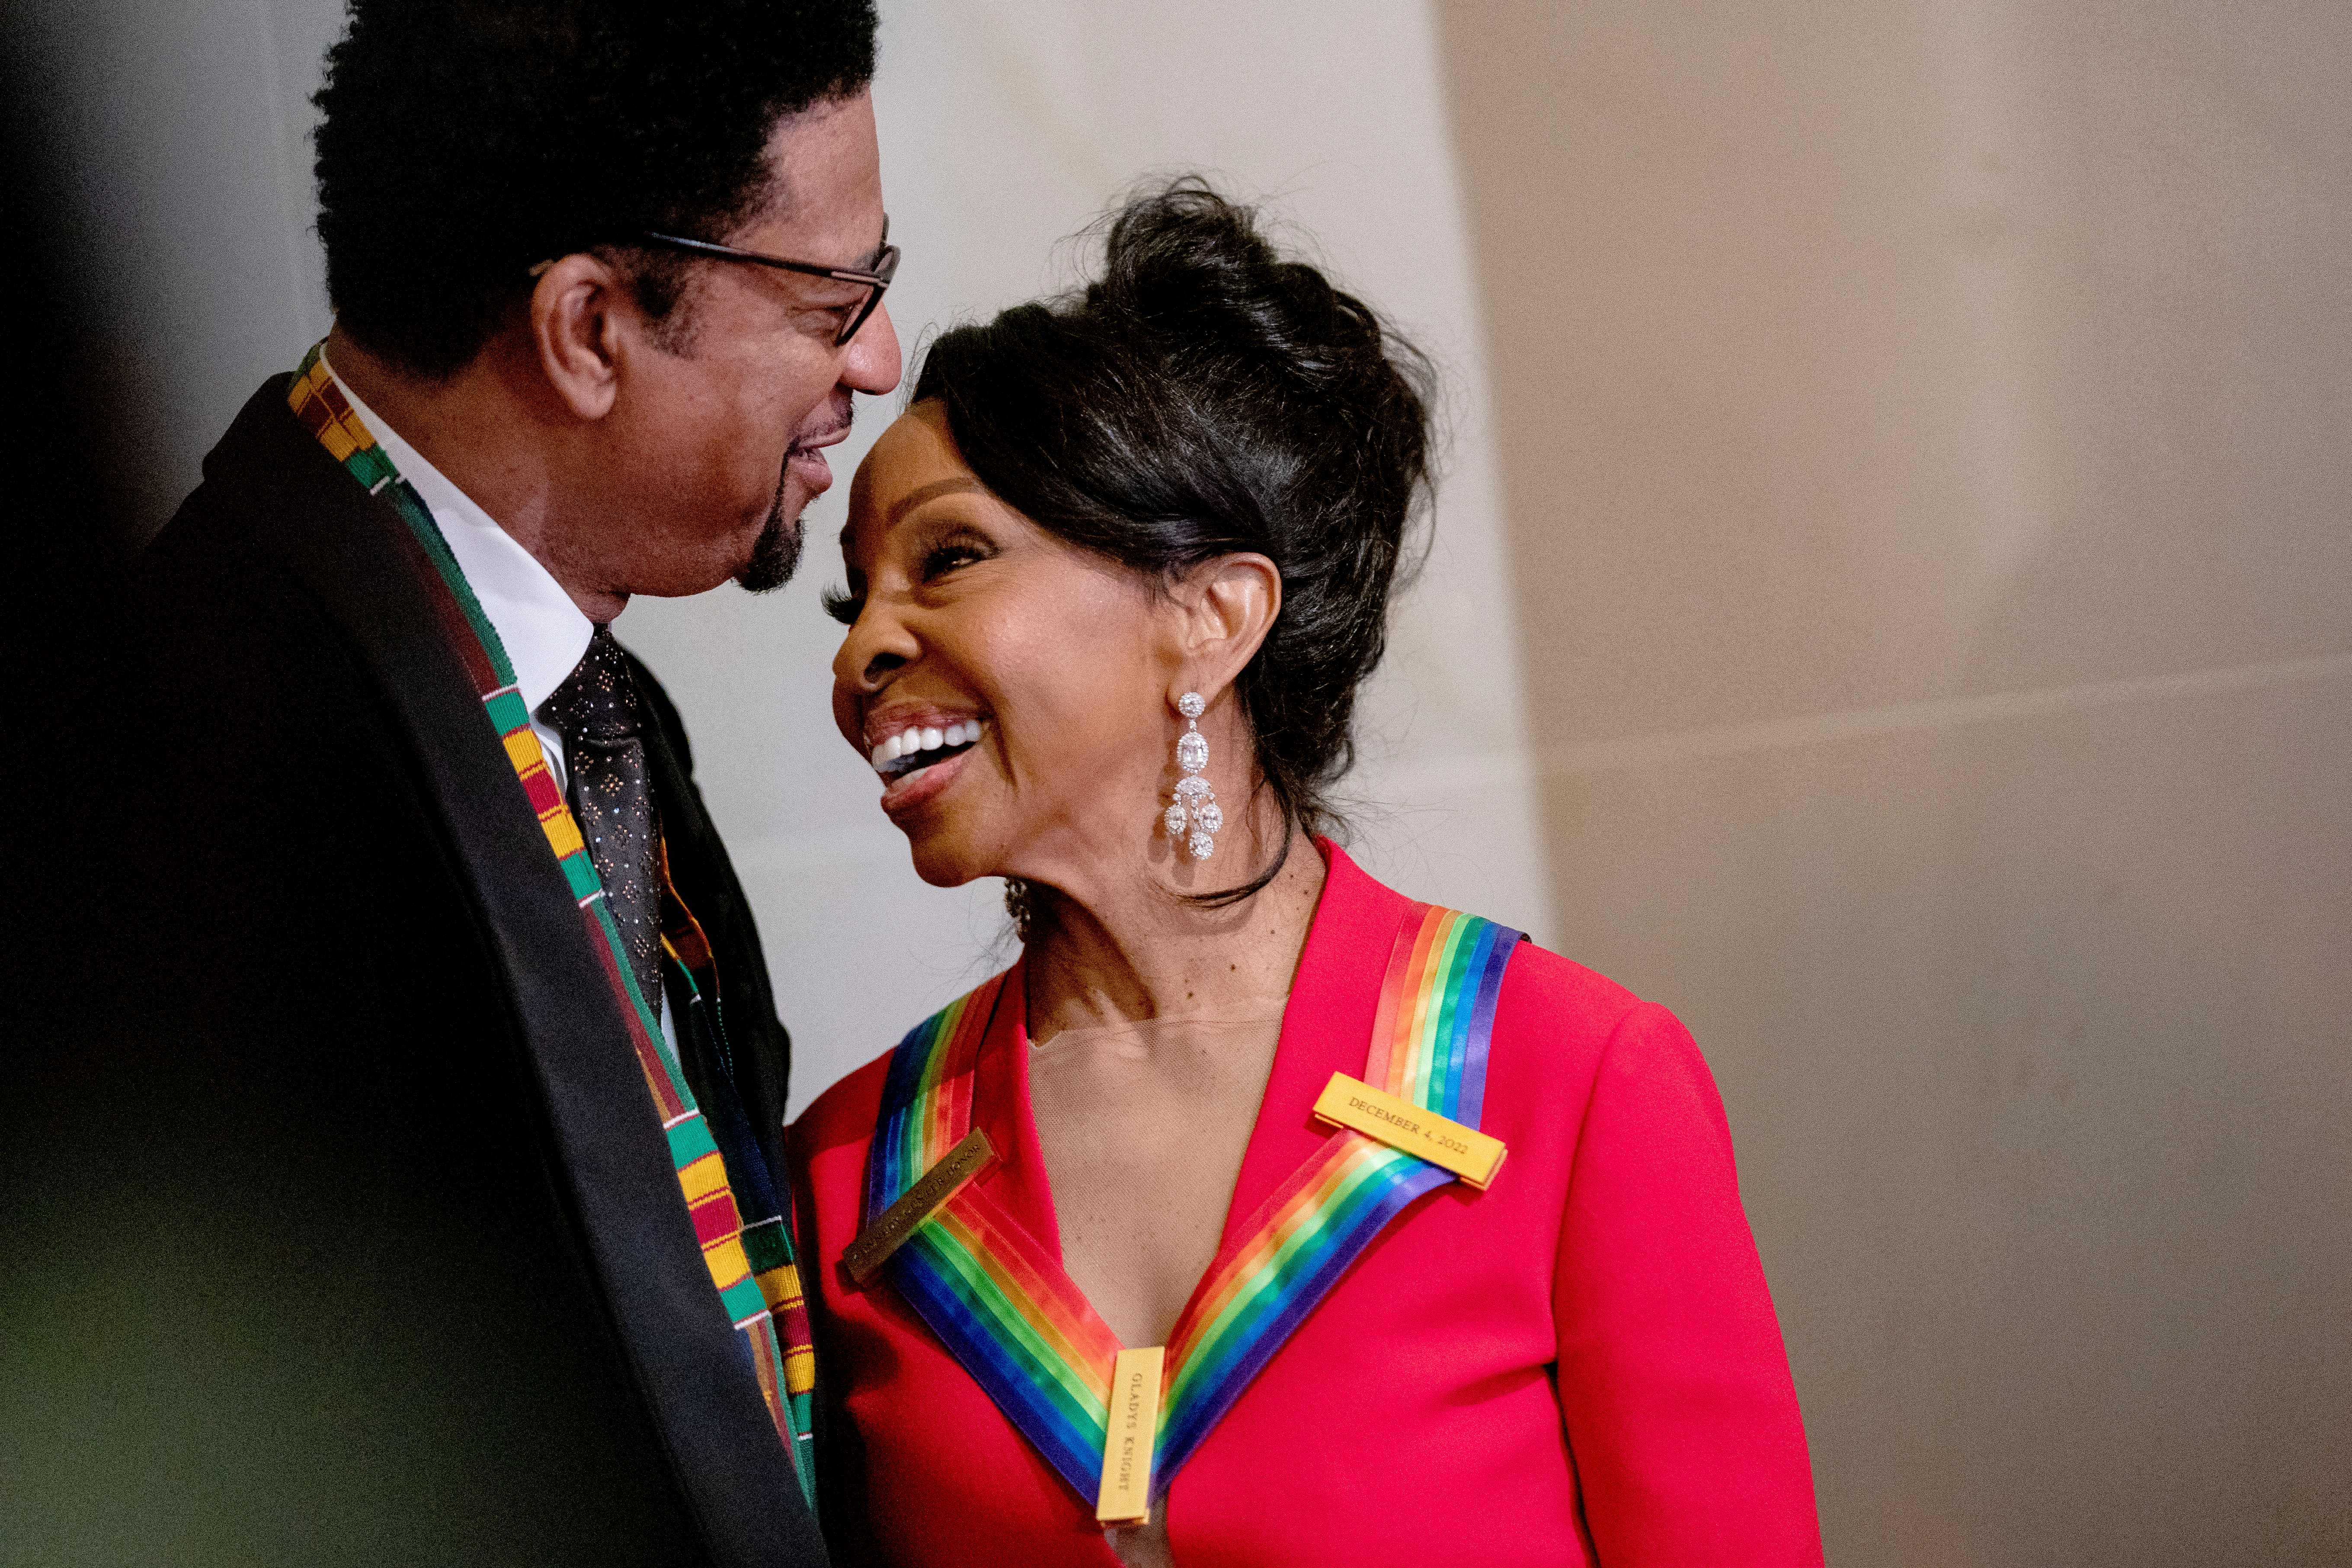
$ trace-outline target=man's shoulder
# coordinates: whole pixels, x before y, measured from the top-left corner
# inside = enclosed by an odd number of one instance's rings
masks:
[[[90,629],[104,653],[97,675],[102,697],[157,744],[174,746],[176,766],[228,773],[289,756],[331,757],[335,766],[302,769],[319,787],[361,788],[370,769],[407,773],[419,736],[413,688],[430,688],[451,715],[441,727],[479,722],[479,702],[415,584],[387,509],[341,469],[287,408],[282,376],[259,387],[205,459],[204,479],[128,568]]]
[[[298,585],[282,540],[283,530],[306,526],[311,519],[362,510],[367,500],[299,424],[285,403],[286,376],[268,380],[252,395],[204,460],[201,480],[131,563],[125,581],[128,596],[153,601],[142,608],[168,610],[176,596],[228,595],[247,601],[293,593]]]

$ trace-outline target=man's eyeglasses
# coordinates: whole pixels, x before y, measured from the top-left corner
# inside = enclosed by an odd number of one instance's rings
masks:
[[[877,308],[895,274],[900,257],[899,247],[887,243],[887,226],[886,219],[884,239],[870,269],[828,266],[789,259],[703,240],[647,231],[635,236],[637,242],[704,258],[749,263],[816,278],[867,287],[868,294],[850,314],[833,343],[836,347],[846,345]]]

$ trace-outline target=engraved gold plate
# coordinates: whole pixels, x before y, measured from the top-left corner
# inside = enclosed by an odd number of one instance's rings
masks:
[[[843,1264],[852,1280],[862,1287],[912,1235],[993,1158],[993,1149],[983,1131],[975,1127],[858,1236],[844,1252]]]
[[[1350,1128],[1386,1144],[1439,1165],[1475,1189],[1486,1189],[1507,1152],[1502,1142],[1342,1073],[1335,1072],[1313,1108],[1315,1116],[1327,1122]]]
[[[1109,1402],[1105,1454],[1097,1510],[1097,1521],[1109,1526],[1149,1523],[1150,1486],[1163,1372],[1164,1347],[1118,1350],[1115,1359]]]

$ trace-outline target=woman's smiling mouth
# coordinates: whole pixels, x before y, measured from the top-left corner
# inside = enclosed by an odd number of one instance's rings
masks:
[[[894,816],[938,795],[963,768],[963,760],[985,731],[985,721],[976,715],[946,722],[909,723],[896,728],[869,748],[869,762],[886,785],[881,800],[884,810]]]

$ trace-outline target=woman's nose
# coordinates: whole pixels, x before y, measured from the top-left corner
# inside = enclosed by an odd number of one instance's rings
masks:
[[[832,665],[836,685],[863,691],[875,690],[890,673],[910,662],[917,651],[916,641],[901,621],[870,603],[848,632]]]

